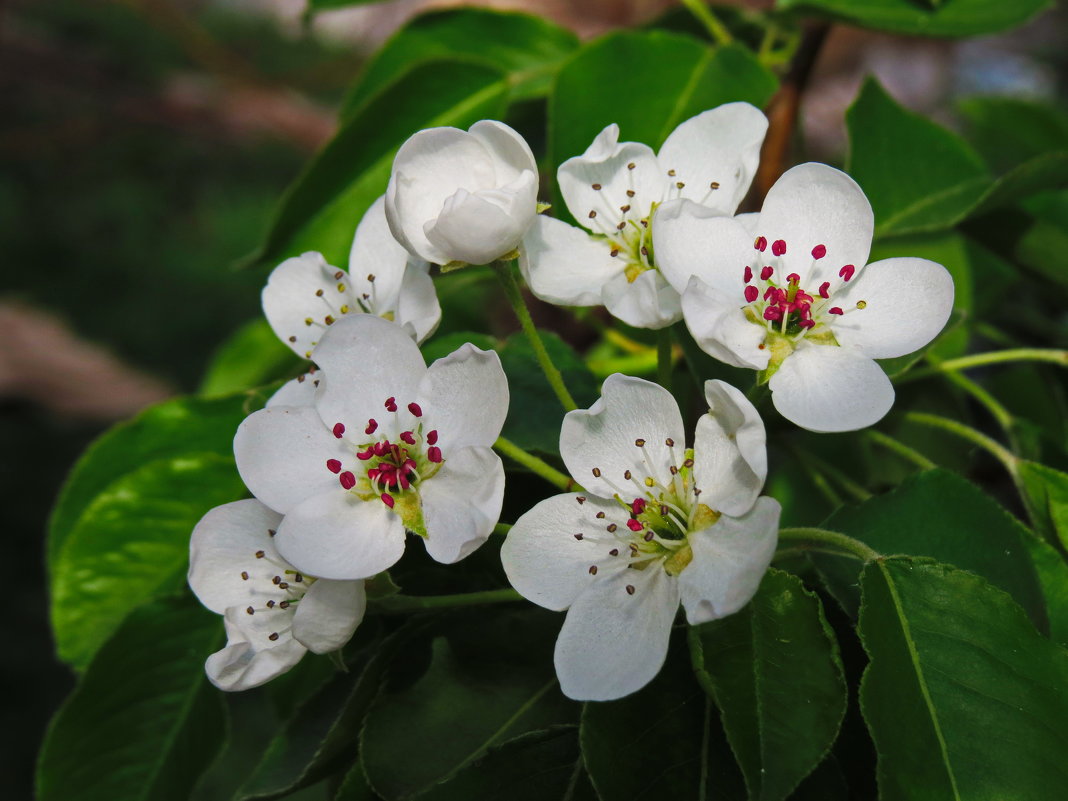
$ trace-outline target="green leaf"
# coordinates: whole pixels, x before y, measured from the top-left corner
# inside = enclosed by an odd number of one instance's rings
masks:
[[[874,209],[877,235],[939,229],[951,226],[975,204],[976,199],[991,183],[991,178],[981,158],[959,137],[921,116],[908,111],[895,102],[874,79],[868,79],[847,114],[850,148],[848,171],[863,188]]]
[[[249,261],[256,262],[275,262],[311,249],[321,252],[329,263],[345,265],[357,222],[373,201],[385,191],[395,152],[405,140],[420,129],[437,126],[468,127],[479,119],[501,117],[508,85],[501,71],[484,66],[452,60],[435,60],[418,64],[391,83],[350,117],[284,196],[263,246]]]
[[[246,416],[261,406],[265,397],[242,394],[227,398],[204,400],[193,398],[178,398],[149,408],[132,420],[116,425],[93,443],[76,464],[63,489],[50,518],[48,547],[49,563],[53,566],[61,548],[84,510],[93,499],[115,481],[149,461],[181,457],[196,453],[215,453],[222,456],[231,455],[233,438],[237,427]]]
[[[531,609],[487,619],[485,611],[476,632],[468,621],[466,636],[474,641],[470,644],[438,637],[434,642],[431,666],[423,676],[411,686],[397,692],[383,691],[369,710],[360,740],[361,763],[373,789],[387,799],[408,798],[452,777],[484,755],[490,749],[520,735],[560,723],[573,722],[577,708],[560,694],[549,658],[550,648],[538,631],[533,642],[529,621],[556,623],[556,618]]]
[[[332,801],[376,801],[380,798],[372,790],[363,772],[361,765],[357,762],[349,769]]]
[[[953,473],[936,469],[917,474],[892,491],[855,506],[841,508],[822,523],[823,528],[844,533],[865,543],[880,553],[931,557],[977,573],[1012,595],[1038,626],[1045,629],[1047,621],[1041,589],[1025,545],[1029,532],[984,491]],[[832,593],[851,614],[855,614],[858,602],[856,585],[861,566],[856,560],[821,555],[814,557]]]
[[[571,725],[554,727],[522,735],[488,752],[484,757],[461,771],[448,781],[419,796],[420,801],[471,801],[475,799],[508,799],[512,801],[571,801],[573,788],[583,772],[578,740],[578,726]]]
[[[153,602],[132,613],[109,641],[98,652],[78,686],[54,718],[41,751],[36,779],[39,801],[186,801],[194,782],[220,749],[226,731],[219,694],[206,680],[203,669],[204,658],[224,644],[222,619],[204,610],[191,598]]]
[[[746,48],[735,45],[713,49],[688,36],[660,31],[611,33],[585,45],[559,72],[550,103],[550,152],[553,169],[568,158],[582,154],[605,125],[618,123],[621,141],[640,141],[657,149],[677,125],[703,111],[731,101],[746,101],[763,108],[778,86],[775,76]],[[567,218],[566,209],[557,192],[553,205],[558,217]]]
[[[686,645],[681,630],[673,637],[667,660],[659,675],[641,690],[617,701],[586,704],[581,719],[580,739],[587,770],[601,801],[656,801],[660,799],[695,799],[699,801],[739,801],[746,798],[744,783],[719,723],[712,700],[699,686],[685,658]]]
[[[1017,465],[1017,473],[1024,492],[1024,500],[1038,529],[1051,541],[1059,542],[1062,549],[1068,549],[1068,474],[1031,461],[1019,461]]]
[[[1051,151],[1063,151],[1068,147],[1068,114],[1056,106],[1002,96],[971,97],[960,102],[957,108],[965,120],[967,137],[994,170],[1000,173],[1007,172],[1018,165],[1044,155]]]
[[[510,403],[502,434],[521,448],[549,453],[558,453],[561,424],[565,412],[539,365],[529,340],[523,333],[517,332],[508,339],[499,353],[509,383]],[[597,399],[599,386],[596,379],[573,349],[552,332],[540,331],[541,337],[552,360],[561,373],[565,384],[580,408],[588,407]]]
[[[1051,5],[1051,0],[953,0],[926,0],[922,3],[911,0],[809,0],[777,0],[775,10],[817,15],[874,29],[912,35],[954,38],[999,32],[1021,25],[1042,10]]]
[[[279,798],[318,781],[354,758],[360,727],[385,675],[398,651],[419,628],[418,624],[400,629],[380,644],[373,638],[363,652],[371,652],[359,674],[338,673],[300,707],[290,721],[274,733],[254,770],[242,785],[235,798],[245,801]]]
[[[245,497],[246,491],[231,458],[207,453],[149,462],[114,481],[87,506],[61,549],[53,570],[51,616],[59,657],[80,670],[129,612],[147,600],[179,589],[184,583],[188,565],[189,536],[196,523],[210,508]]]
[[[265,320],[254,320],[238,330],[219,347],[208,366],[198,393],[204,397],[217,397],[255,388],[274,381],[295,376],[307,363],[297,358],[294,353],[279,340]]]
[[[308,0],[308,12],[313,13],[328,10],[380,2],[382,0]]]
[[[1068,563],[1062,555],[1049,544],[1030,531],[1024,539],[1024,544],[1028,550],[1036,571],[1043,595],[1049,620],[1050,638],[1068,648]]]
[[[755,596],[742,611],[717,621],[691,628],[689,639],[694,664],[700,682],[706,687],[721,713],[726,734],[746,780],[749,799],[785,799],[810,772],[823,760],[837,736],[846,707],[846,687],[836,639],[823,614],[818,596],[806,590],[798,577],[771,568],[764,578]]]
[[[392,36],[369,62],[345,99],[341,109],[341,118],[346,121],[383,88],[414,65],[432,59],[452,58],[482,62],[503,72],[509,85],[508,93],[510,102],[547,95],[553,77],[561,64],[579,45],[575,34],[544,19],[526,14],[474,8],[462,8],[427,13],[416,18]]]
[[[863,599],[858,630],[870,659],[860,687],[861,708],[877,748],[880,798],[886,800],[928,798],[1024,798],[1035,801],[1061,798],[1068,778],[1068,765],[1062,757],[1068,733],[1068,653],[1039,634],[1011,598],[976,575],[926,560],[891,558],[869,562],[861,576]]]

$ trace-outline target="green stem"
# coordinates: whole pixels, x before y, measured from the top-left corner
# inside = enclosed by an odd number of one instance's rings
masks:
[[[923,470],[937,468],[936,464],[919,452],[883,432],[873,429],[867,429],[866,435],[871,441],[884,447],[916,465]]]
[[[899,379],[898,384],[945,372],[951,372],[989,365],[1021,361],[1037,361],[1050,363],[1068,368],[1068,351],[1055,349],[1021,348],[1003,350],[977,354],[942,361],[928,368],[911,371]]]
[[[499,523],[495,525],[491,535],[498,535],[505,536],[511,529],[513,527],[512,524],[503,523]]]
[[[557,470],[543,460],[524,450],[509,440],[500,436],[492,446],[499,452],[538,475],[564,492],[583,490],[571,477]]]
[[[415,596],[393,595],[371,602],[377,610],[389,613],[457,608],[511,602],[523,600],[523,596],[511,588],[460,594],[433,596]]]
[[[725,45],[733,42],[733,37],[727,29],[704,3],[702,0],[682,0],[683,5],[703,24],[713,41],[720,45]]]
[[[669,328],[662,328],[657,333],[657,373],[658,383],[670,392],[672,388],[672,337]]]
[[[946,379],[959,387],[969,394],[993,416],[1001,428],[1011,439],[1013,435],[1014,419],[1011,413],[984,388],[964,375],[954,372],[946,372]]]
[[[592,359],[586,364],[594,376],[602,380],[613,373],[622,373],[628,375],[652,375],[657,369],[658,364],[656,352],[651,351],[646,353],[622,356],[602,359]]]
[[[919,412],[907,412],[904,416],[905,420],[911,422],[944,430],[968,441],[984,449],[1000,461],[1015,479],[1016,473],[1017,457],[1010,451],[998,442],[970,427],[951,419],[931,414]]]
[[[841,553],[853,556],[863,561],[868,561],[879,558],[881,554],[860,541],[841,533],[817,528],[787,528],[779,530],[779,540],[784,541],[802,543],[816,543],[830,546]]]
[[[525,302],[518,282],[515,276],[511,262],[496,262],[493,266],[499,277],[505,293],[523,330],[530,342],[536,357],[550,385],[566,411],[571,411],[579,408],[567,389],[560,372],[553,363],[535,326]]]

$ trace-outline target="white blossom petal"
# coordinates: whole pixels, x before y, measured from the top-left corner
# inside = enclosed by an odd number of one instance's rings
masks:
[[[612,233],[622,214],[620,207],[629,205],[635,210],[631,216],[636,219],[647,215],[653,204],[662,201],[668,186],[668,178],[660,166],[652,149],[642,143],[618,143],[619,127],[612,123],[602,131],[583,155],[570,158],[561,164],[557,172],[558,183],[567,208],[578,223],[597,233]]]
[[[953,308],[954,288],[952,277],[943,266],[925,259],[904,257],[888,259],[868,265],[848,284],[834,295],[833,302],[847,312],[843,315],[828,317],[837,341],[844,346],[851,346],[872,358],[890,358],[912,353],[927,344],[939,334],[946,323]],[[857,308],[858,302],[863,302],[864,308]]]
[[[603,289],[603,303],[613,316],[632,326],[651,329],[661,329],[682,319],[680,296],[657,270],[648,270],[641,273],[631,282],[622,274],[618,274],[607,282]]]
[[[601,397],[587,410],[576,410],[565,414],[560,437],[560,454],[571,475],[590,492],[611,499],[621,486],[631,486],[623,472],[630,471],[639,476],[667,477],[669,469],[683,461],[685,449],[685,431],[678,407],[670,392],[657,384],[617,373],[609,376],[603,384]],[[644,439],[644,445],[640,447],[635,443]]]
[[[698,421],[694,441],[695,483],[701,490],[700,501],[716,511],[737,517],[749,511],[763,487],[767,472],[766,439],[764,424],[752,403],[736,388],[718,379],[705,382],[705,395],[710,408]]]
[[[482,141],[457,128],[439,127],[419,131],[403,144],[395,157],[385,200],[387,221],[394,236],[406,249],[428,261],[442,263],[449,261],[449,255],[441,252],[430,243],[424,232],[425,224],[437,218],[447,200],[460,188],[470,192],[494,186],[496,181],[494,165]]]
[[[226,504],[210,510],[194,527],[190,543],[189,585],[204,606],[221,615],[231,606],[258,606],[264,585],[273,589],[271,578],[275,572],[275,566],[281,559],[273,544],[270,532],[277,529],[282,517],[258,501],[249,499]]]
[[[275,543],[280,554],[298,569],[321,578],[344,580],[368,578],[392,566],[403,554],[405,546],[405,531],[399,517],[377,499],[365,501],[335,485],[334,489],[312,497],[289,510],[278,528]]]
[[[327,316],[336,319],[340,314],[339,307],[347,300],[347,296],[336,289],[338,281],[333,277],[339,270],[328,264],[319,252],[307,252],[298,257],[285,260],[272,271],[261,296],[265,316],[272,329],[282,342],[302,358],[308,358],[327,327]],[[340,294],[341,300],[334,302]]]
[[[748,103],[733,102],[708,110],[680,124],[668,137],[658,152],[657,157],[663,169],[675,171],[672,180],[684,184],[678,195],[732,215],[747,192],[759,162],[760,151],[769,123],[761,111]]]
[[[687,326],[695,341],[702,350],[717,359],[735,367],[763,370],[769,364],[770,354],[767,348],[762,348],[768,331],[762,326],[751,322],[734,299],[711,287],[695,276],[691,280],[682,297],[681,303]]]
[[[426,367],[418,347],[400,325],[368,315],[360,315],[340,320],[327,331],[314,354],[314,359],[329,377],[319,394],[317,408],[324,424],[331,429],[339,421],[351,432],[363,431],[370,419],[382,420],[384,413],[384,402],[393,396],[403,406],[414,399]]]
[[[738,612],[755,594],[775,552],[781,508],[777,501],[762,496],[747,514],[740,517],[722,516],[712,527],[690,534],[688,540],[693,552],[693,561],[678,575],[679,586],[688,621],[693,626]]]
[[[428,241],[442,253],[448,254],[449,258],[474,264],[486,264],[517,248],[535,218],[537,203],[537,176],[527,170],[513,182],[496,189],[486,189],[471,193],[462,188],[446,200],[439,215],[424,225],[424,232]]]
[[[842,267],[850,264],[859,269],[867,262],[874,228],[874,217],[870,204],[861,189],[852,178],[840,171],[823,164],[807,163],[789,169],[773,186],[765,199],[758,224],[759,234],[767,238],[768,246],[765,257],[772,257],[772,244],[777,240],[784,241],[787,249],[782,261],[781,274],[799,274],[801,287],[814,287],[827,280],[836,281]],[[813,260],[812,251],[818,244],[826,247],[826,255],[818,261]]]
[[[434,333],[441,321],[441,310],[433,280],[429,274],[427,263],[421,261],[417,264],[409,262],[403,278],[396,310],[395,320],[404,327],[417,343],[422,343]]]
[[[395,311],[404,277],[410,266],[426,268],[427,262],[413,257],[392,235],[385,217],[384,196],[375,200],[365,213],[356,229],[350,249],[348,264],[348,280],[362,300],[365,293],[368,301],[374,304],[374,314],[380,316],[386,311]],[[368,275],[374,275],[374,281],[368,281]]]
[[[484,145],[486,149],[494,158],[495,175],[497,186],[513,182],[525,172],[537,174],[537,165],[533,153],[524,138],[508,125],[495,120],[481,120],[470,127],[469,133]]]
[[[314,406],[318,387],[323,377],[321,372],[313,368],[311,371],[288,381],[279,388],[266,402],[265,407],[270,408],[277,406]]]
[[[234,607],[227,610],[224,618],[228,639],[227,646],[207,658],[205,665],[206,674],[214,686],[223,691],[241,691],[259,686],[288,671],[303,657],[307,649],[288,634],[279,636],[276,642],[267,641],[269,622],[265,615],[244,620],[245,611]]]
[[[505,481],[503,465],[499,457],[487,447],[468,447],[449,453],[438,473],[420,485],[420,494],[427,536],[424,543],[430,556],[438,562],[451,564],[469,555],[489,537],[500,516]]]
[[[706,208],[688,200],[669,201],[657,209],[652,226],[654,250],[657,265],[665,277],[679,293],[684,292],[692,276],[697,276],[706,284],[715,288],[739,307],[744,304],[744,272],[754,256],[754,237],[741,222],[713,209]]]
[[[672,626],[679,604],[678,582],[658,568],[643,571],[626,570],[615,573],[593,583],[570,607],[556,644],[554,661],[562,692],[572,699],[597,701],[617,699],[639,689],[656,676],[665,661]],[[628,585],[636,589],[632,594],[625,589]]]
[[[613,277],[622,274],[626,264],[620,258],[611,256],[612,246],[603,240],[595,239],[581,229],[549,217],[538,216],[524,237],[520,250],[519,267],[533,294],[541,300],[559,305],[590,306],[602,304],[602,287]]]
[[[422,378],[416,396],[426,416],[424,422],[425,430],[438,430],[438,445],[448,457],[454,449],[470,446],[490,447],[500,434],[509,407],[509,392],[507,380],[497,352],[479,349],[469,342],[431,364]]]
[[[274,406],[253,413],[239,425],[234,441],[234,453],[237,469],[243,481],[255,497],[275,511],[284,514],[306,499],[337,485],[337,477],[326,468],[327,459],[347,459],[351,454],[344,444],[327,430],[315,409],[311,407]]]
[[[508,580],[519,593],[532,602],[555,611],[566,609],[597,580],[589,567],[604,560],[608,549],[601,538],[593,534],[606,524],[594,517],[599,512],[605,513],[605,520],[621,525],[628,515],[622,513],[618,503],[591,495],[571,493],[551,497],[540,502],[520,517],[508,533],[501,550],[501,558]]]
[[[893,386],[883,370],[870,358],[854,348],[802,343],[802,347],[788,356],[769,382],[774,406],[784,417],[803,428],[818,432],[836,432],[857,430],[874,424],[888,412],[894,401]]]
[[[366,595],[363,581],[335,581],[318,578],[297,605],[292,624],[292,636],[310,651],[320,654],[338,650],[348,642],[363,618],[366,607]]]

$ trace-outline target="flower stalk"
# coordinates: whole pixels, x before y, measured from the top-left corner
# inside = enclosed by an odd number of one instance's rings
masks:
[[[492,446],[499,452],[546,480],[558,489],[565,492],[578,491],[582,489],[575,481],[565,474],[557,470],[541,459],[535,456],[504,437],[499,437]]]
[[[865,562],[880,558],[881,554],[860,541],[841,533],[818,528],[801,527],[779,529],[779,542],[796,543],[802,550],[806,544],[813,543],[822,546],[828,546],[835,551],[841,554],[853,557]]]

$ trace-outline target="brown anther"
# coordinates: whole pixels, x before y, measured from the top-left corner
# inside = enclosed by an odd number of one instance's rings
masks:
[[[575,500],[580,504],[582,504],[588,499],[584,496],[579,496]]]
[[[596,467],[592,468],[592,473],[594,477],[601,477],[601,472],[600,468]]]
[[[316,289],[315,295],[318,297],[322,297],[324,293],[324,292],[321,288],[317,290]]]
[[[344,272],[339,270],[335,272],[334,276],[334,280],[339,280],[344,276]]]
[[[597,183],[593,183],[592,185],[591,183],[591,188],[595,190],[601,190],[602,186],[601,184]]]
[[[615,549],[610,550],[609,555],[615,557],[613,556],[618,556],[619,552],[618,549],[613,548]]]
[[[325,324],[329,326],[333,324],[335,320],[331,315],[327,315],[324,319]]]
[[[294,343],[295,343],[297,339],[296,336],[290,336],[288,339],[289,342]]]
[[[640,220],[641,225],[646,228],[648,227],[648,219],[644,219]]]
[[[249,578],[249,574],[245,571],[241,571],[241,576],[243,580],[248,580]]]
[[[673,476],[678,474],[679,471],[677,466],[673,465],[669,466],[669,471]]]
[[[272,641],[277,641],[279,638],[279,634],[276,632],[274,632],[269,635],[268,639]]]
[[[372,283],[376,280],[376,276],[373,274],[368,274],[367,278],[368,282]]]
[[[252,615],[253,615],[255,611],[253,607],[249,606],[246,610],[247,614]]]
[[[617,530],[618,526],[614,523],[610,523],[606,528],[607,532],[613,533]]]
[[[634,190],[628,190],[630,189],[626,190],[626,194],[627,196],[632,198],[636,195]]]
[[[590,219],[596,218],[597,214],[596,210],[591,210],[588,215]]]
[[[269,600],[266,604],[267,608],[272,609],[276,604],[277,603],[273,600]]]
[[[581,541],[583,538],[584,534],[580,532],[573,535],[575,539]]]
[[[642,447],[646,444],[646,440],[641,438],[635,440],[635,445],[638,447]]]
[[[610,252],[610,257],[614,257],[618,256],[619,252],[619,248],[613,248]]]
[[[589,574],[592,575],[596,575],[598,570],[597,566],[595,565],[591,565],[588,570]]]
[[[303,375],[298,376],[297,379],[298,383],[303,383],[306,377],[306,376],[302,374]]]
[[[685,186],[684,182],[678,181],[680,182],[676,182],[676,187],[681,190]]]
[[[670,169],[666,172],[668,176],[673,177],[676,175],[676,170],[672,169]]]
[[[636,164],[633,162],[631,162],[627,164],[627,166],[628,170],[632,170],[636,168]]]
[[[595,517],[598,519],[604,519],[605,517],[605,512],[601,511],[597,513],[596,513]]]
[[[673,439],[669,437],[665,439],[665,444],[669,447],[673,447],[675,443]]]
[[[287,589],[290,587],[289,586],[288,582],[283,581],[278,584],[280,589]]]
[[[689,458],[685,460],[684,459],[683,466],[686,468],[692,468],[694,465],[694,460]]]
[[[630,211],[631,207],[630,203],[620,207],[620,210],[625,213]]]
[[[291,604],[288,600],[279,603],[279,607],[282,609],[288,609]]]
[[[263,558],[265,557],[265,553],[263,550],[259,550],[255,552],[255,557],[259,559]]]
[[[635,591],[635,587],[632,585],[626,585],[625,589],[628,595],[634,595]]]
[[[716,190],[720,188],[720,183],[716,181],[712,181],[710,184],[710,189],[712,190]]]
[[[303,581],[303,577],[301,573],[297,572],[294,576],[294,581],[298,583],[304,582]]]
[[[629,480],[632,478],[632,474],[630,470],[629,469],[624,471],[624,476],[625,480]]]
[[[268,532],[269,536],[274,537],[276,534],[276,530],[272,529],[268,529]]]
[[[650,531],[649,531],[644,535],[643,539],[647,542],[649,542],[653,540],[654,536],[654,532]]]
[[[662,503],[659,507],[659,511],[661,516],[665,517],[668,515],[669,511],[668,507]]]
[[[648,256],[648,248],[645,246],[641,246],[640,251],[641,255],[646,256]]]
[[[626,223],[621,221],[621,222],[617,224],[616,228],[618,229],[616,230],[622,230],[626,227]]]
[[[282,581],[281,577],[276,575],[272,580],[272,584],[279,585]]]

